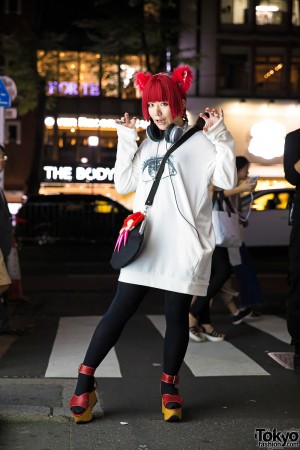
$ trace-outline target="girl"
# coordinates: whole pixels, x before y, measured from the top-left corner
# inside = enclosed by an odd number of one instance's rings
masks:
[[[80,366],[77,387],[70,403],[75,422],[89,422],[92,418],[92,409],[97,401],[94,374],[95,370],[119,338],[126,323],[136,311],[149,288],[159,288],[165,291],[166,333],[164,343],[163,372],[161,380],[162,410],[165,421],[181,420],[182,400],[175,386],[178,382],[178,373],[183,361],[189,340],[188,313],[193,295],[205,295],[210,275],[211,257],[215,242],[211,221],[212,204],[208,188],[211,183],[225,189],[230,189],[236,185],[234,142],[224,123],[222,111],[207,108],[200,116],[205,122],[203,132],[199,130],[180,146],[168,159],[152,206],[147,213],[147,222],[142,250],[138,258],[129,265],[121,269],[115,296],[110,307],[96,328],[83,362]],[[137,74],[136,82],[143,94],[142,101],[143,116],[150,121],[146,139],[137,147],[136,117],[131,119],[127,113],[117,122],[118,142],[117,157],[115,167],[115,188],[121,195],[135,191],[134,212],[143,211],[146,199],[165,152],[189,128],[186,115],[186,93],[192,81],[192,70],[187,66],[177,68],[171,74],[161,73],[154,75],[142,73]]]

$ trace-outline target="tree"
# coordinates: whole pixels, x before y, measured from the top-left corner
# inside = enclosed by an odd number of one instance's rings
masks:
[[[146,60],[146,69],[152,72],[166,69],[166,52],[168,51],[173,55],[175,65],[177,61],[178,55],[179,18],[178,3],[171,0],[162,1],[158,0],[129,0],[125,1],[95,0],[93,1],[95,15],[76,21],[75,25],[86,33],[88,44],[88,49],[94,51],[120,57],[127,55],[144,55]]]
[[[85,0],[83,8],[82,0],[53,0],[50,6],[41,0],[33,0],[36,6],[32,24],[24,23],[1,38],[1,50],[4,57],[3,67],[0,67],[2,73],[9,74],[16,82],[18,89],[18,96],[16,102],[19,116],[31,111],[36,113],[37,125],[31,170],[27,181],[26,194],[32,194],[37,193],[40,185],[39,175],[43,161],[43,148],[44,120],[46,108],[55,110],[55,99],[46,96],[45,89],[46,81],[51,75],[51,70],[57,69],[49,64],[48,73],[41,73],[37,67],[37,55],[39,50],[70,50],[95,52],[116,60],[120,63],[126,55],[144,55],[146,63],[146,69],[153,73],[166,70],[167,53],[173,66],[177,65],[179,57],[178,39],[180,27],[178,2],[171,0],[99,0]]]
[[[60,48],[64,39],[64,35],[60,34],[43,32],[43,13],[47,13],[42,2],[37,2],[36,14],[32,26],[24,21],[21,26],[16,29],[11,30],[9,34],[1,34],[1,52],[3,56],[2,66],[0,68],[1,73],[8,74],[15,82],[18,88],[18,93],[15,103],[20,117],[33,110],[36,117],[35,139],[31,169],[26,184],[25,190],[26,194],[33,194],[38,193],[40,182],[39,176],[42,163],[43,152],[44,120],[47,101],[51,103],[51,99],[47,99],[45,93],[46,79],[46,75],[41,75],[37,69],[37,53],[40,48]]]

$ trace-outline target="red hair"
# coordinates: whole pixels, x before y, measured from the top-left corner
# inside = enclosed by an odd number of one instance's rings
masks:
[[[142,109],[143,115],[146,120],[150,120],[148,109],[148,103],[155,102],[168,102],[171,112],[173,119],[180,115],[185,115],[185,109],[182,101],[184,97],[178,85],[174,82],[172,78],[166,74],[160,73],[152,76],[146,84],[143,92],[142,101]]]
[[[143,94],[142,101],[142,109],[145,120],[150,120],[148,109],[148,103],[163,102],[168,102],[171,112],[172,120],[180,115],[186,118],[186,110],[182,100],[186,100],[186,93],[191,84],[193,76],[190,66],[180,66],[174,69],[173,73],[168,74],[164,73],[160,73],[156,75],[151,76],[151,73],[147,72],[146,73],[142,72],[137,73],[135,79],[135,83]]]

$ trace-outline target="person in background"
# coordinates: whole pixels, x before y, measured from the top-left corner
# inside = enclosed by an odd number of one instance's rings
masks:
[[[233,265],[233,272],[238,280],[239,288],[239,295],[237,305],[239,309],[233,316],[232,320],[233,324],[238,325],[246,318],[253,318],[259,316],[259,313],[254,309],[262,304],[262,295],[260,286],[252,260],[244,240],[243,229],[247,224],[247,220],[242,220],[241,225],[241,229],[242,243],[240,249],[241,264],[237,264]],[[258,181],[252,181],[248,178],[248,174],[250,166],[250,161],[241,155],[236,158],[236,164],[239,182],[236,188],[232,190],[225,190],[224,195],[229,197],[235,208],[239,213],[242,218],[242,214],[240,204],[240,195],[245,192],[254,192]]]
[[[205,295],[208,286],[214,240],[211,218],[212,205],[209,189],[210,183],[229,189],[236,185],[236,175],[234,141],[225,125],[222,110],[207,108],[200,116],[205,120],[203,131],[199,130],[181,145],[168,159],[152,206],[147,212],[147,222],[144,242],[139,256],[127,266],[121,269],[116,294],[109,308],[95,330],[83,361],[79,368],[78,382],[70,406],[75,422],[82,423],[92,421],[92,410],[97,401],[94,374],[96,369],[119,338],[125,325],[137,310],[150,287],[164,290],[166,326],[163,356],[163,373],[161,379],[162,412],[165,421],[181,420],[183,401],[177,390],[178,375],[189,342],[188,313],[193,295]],[[145,211],[145,202],[166,151],[189,129],[186,113],[186,93],[192,80],[192,70],[187,66],[182,66],[167,74],[137,73],[136,82],[142,93],[142,109],[145,119],[150,121],[146,139],[137,147],[136,117],[130,118],[128,113],[116,121],[118,137],[117,157],[115,167],[115,188],[121,194],[135,192],[133,213]]]
[[[288,279],[289,291],[287,301],[287,325],[288,331],[291,337],[291,345],[293,345],[295,350],[294,357],[294,370],[297,375],[300,375],[300,128],[287,134],[285,139],[284,154],[284,167],[285,177],[288,182],[295,186],[295,192],[294,199],[290,208],[290,221],[291,229],[289,245],[289,256]]]
[[[2,186],[0,186],[0,251],[1,249],[0,258],[0,334],[20,334],[20,330],[12,329],[9,325],[8,299],[7,295],[7,291],[11,282],[10,278],[7,271],[7,261],[12,245],[12,218],[8,208],[6,198]],[[4,172],[6,158],[4,147],[0,144],[0,173]]]
[[[256,305],[261,303],[261,296],[259,284],[246,247],[243,241],[240,248],[229,248],[216,246],[212,258],[212,268],[209,286],[206,296],[194,296],[192,302],[189,317],[190,339],[196,342],[202,342],[206,340],[217,342],[223,341],[225,337],[224,333],[218,332],[212,324],[210,310],[212,301],[222,289],[224,285],[230,278],[233,272],[235,273],[239,283],[240,288],[239,293],[239,301],[238,305],[231,302],[227,306],[232,315],[232,324],[238,325],[253,314],[250,305]],[[236,159],[236,163],[238,183],[237,186],[230,190],[224,190],[224,196],[229,197],[235,209],[239,211],[239,197],[242,192],[254,192],[258,181],[250,182],[248,176],[250,162],[245,157],[239,156]]]
[[[11,330],[8,325],[8,320],[7,303],[4,298],[5,295],[11,283],[11,280],[7,271],[2,252],[0,247],[0,334],[11,334]]]

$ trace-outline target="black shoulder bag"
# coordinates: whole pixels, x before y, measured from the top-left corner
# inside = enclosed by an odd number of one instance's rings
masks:
[[[175,151],[178,147],[196,132],[199,131],[200,128],[194,127],[189,130],[176,142],[168,150],[163,158],[159,169],[157,173],[150,191],[145,203],[145,209],[144,213],[139,212],[129,215],[125,220],[119,234],[110,262],[112,267],[117,270],[122,268],[128,265],[137,258],[144,240],[144,233],[146,222],[147,209],[152,206],[157,189],[164,170],[165,164],[171,153]]]

